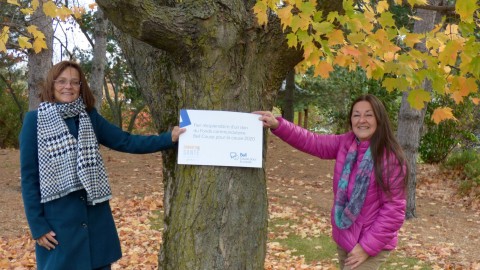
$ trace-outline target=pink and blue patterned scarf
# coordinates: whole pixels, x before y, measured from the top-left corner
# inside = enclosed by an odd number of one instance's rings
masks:
[[[356,220],[363,206],[368,188],[373,167],[373,159],[372,159],[370,147],[366,151],[359,166],[355,179],[354,188],[350,200],[348,198],[348,184],[350,177],[352,166],[357,161],[358,147],[359,142],[355,139],[348,151],[345,163],[339,180],[334,209],[335,216],[334,216],[336,225],[341,229],[348,229]]]

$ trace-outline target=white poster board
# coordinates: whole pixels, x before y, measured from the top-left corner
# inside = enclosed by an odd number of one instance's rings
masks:
[[[247,167],[262,168],[263,140],[263,125],[257,114],[225,111],[193,110],[180,110],[180,128],[186,128],[186,132],[180,135],[178,144],[178,164]]]

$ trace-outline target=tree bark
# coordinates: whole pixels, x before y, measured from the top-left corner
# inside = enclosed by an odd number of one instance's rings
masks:
[[[32,16],[31,21],[45,36],[45,40],[47,45],[47,49],[43,49],[40,53],[36,53],[31,49],[28,55],[28,82],[29,104],[29,110],[33,110],[37,109],[40,102],[39,93],[40,93],[41,85],[44,81],[48,72],[52,66],[53,48],[53,30],[51,18],[48,18],[43,11],[43,2],[39,1],[40,4]]]
[[[282,109],[283,115],[284,118],[289,121],[292,122],[294,121],[294,103],[295,81],[295,70],[293,69],[288,72],[286,79],[285,92],[284,108]]]
[[[96,0],[109,19],[123,34],[120,43],[136,77],[159,132],[179,123],[179,109],[200,109],[248,112],[259,110],[271,110],[279,88],[286,75],[302,58],[301,51],[289,49],[277,17],[270,13],[268,26],[259,26],[252,11],[255,0],[183,0],[185,1]],[[165,211],[163,241],[159,257],[159,269],[263,269],[266,250],[267,232],[267,199],[265,169],[227,167],[176,165],[176,153],[172,151],[163,154],[164,182],[165,190],[164,207]],[[266,140],[264,140],[264,161],[266,154]]]
[[[408,219],[416,217],[416,185],[417,181],[416,176],[416,165],[419,144],[421,137],[421,129],[423,125],[427,104],[421,111],[411,108],[407,100],[408,92],[404,92],[398,119],[398,130],[397,134],[399,142],[405,153],[410,171],[409,172],[409,176],[407,202],[406,217]],[[418,9],[416,15],[422,20],[416,20],[414,26],[413,32],[418,33],[426,33],[433,29],[436,21],[437,11]],[[426,79],[423,83],[424,90],[431,92],[432,88],[431,82]],[[419,50],[423,51],[427,50],[424,42],[417,45]],[[443,0],[435,0],[431,1],[431,5],[437,5]]]
[[[95,15],[94,38],[96,44],[92,44],[94,57],[92,63],[92,70],[89,83],[91,89],[95,97],[95,106],[99,113],[101,108],[103,97],[103,88],[105,77],[104,73],[105,69],[106,57],[107,37],[108,21],[104,15],[102,10],[98,9]]]
[[[303,127],[306,129],[308,129],[308,123],[309,119],[308,112],[308,107],[304,109],[304,114]]]

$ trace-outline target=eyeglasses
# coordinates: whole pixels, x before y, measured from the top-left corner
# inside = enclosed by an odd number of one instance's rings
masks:
[[[69,84],[74,88],[80,88],[81,84],[81,81],[75,81],[77,80],[71,81],[69,81],[64,79],[60,79],[58,80],[54,80],[54,81],[57,86],[64,87],[68,85]]]

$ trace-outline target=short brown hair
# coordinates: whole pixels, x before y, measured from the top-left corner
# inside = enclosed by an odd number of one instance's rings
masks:
[[[43,102],[55,102],[54,95],[54,83],[57,78],[66,68],[71,67],[75,69],[79,72],[81,84],[80,91],[80,96],[82,97],[86,107],[86,110],[89,111],[94,108],[95,104],[95,98],[88,84],[84,74],[79,64],[73,61],[61,61],[53,66],[49,71],[43,85],[42,89],[40,93],[40,100]]]

